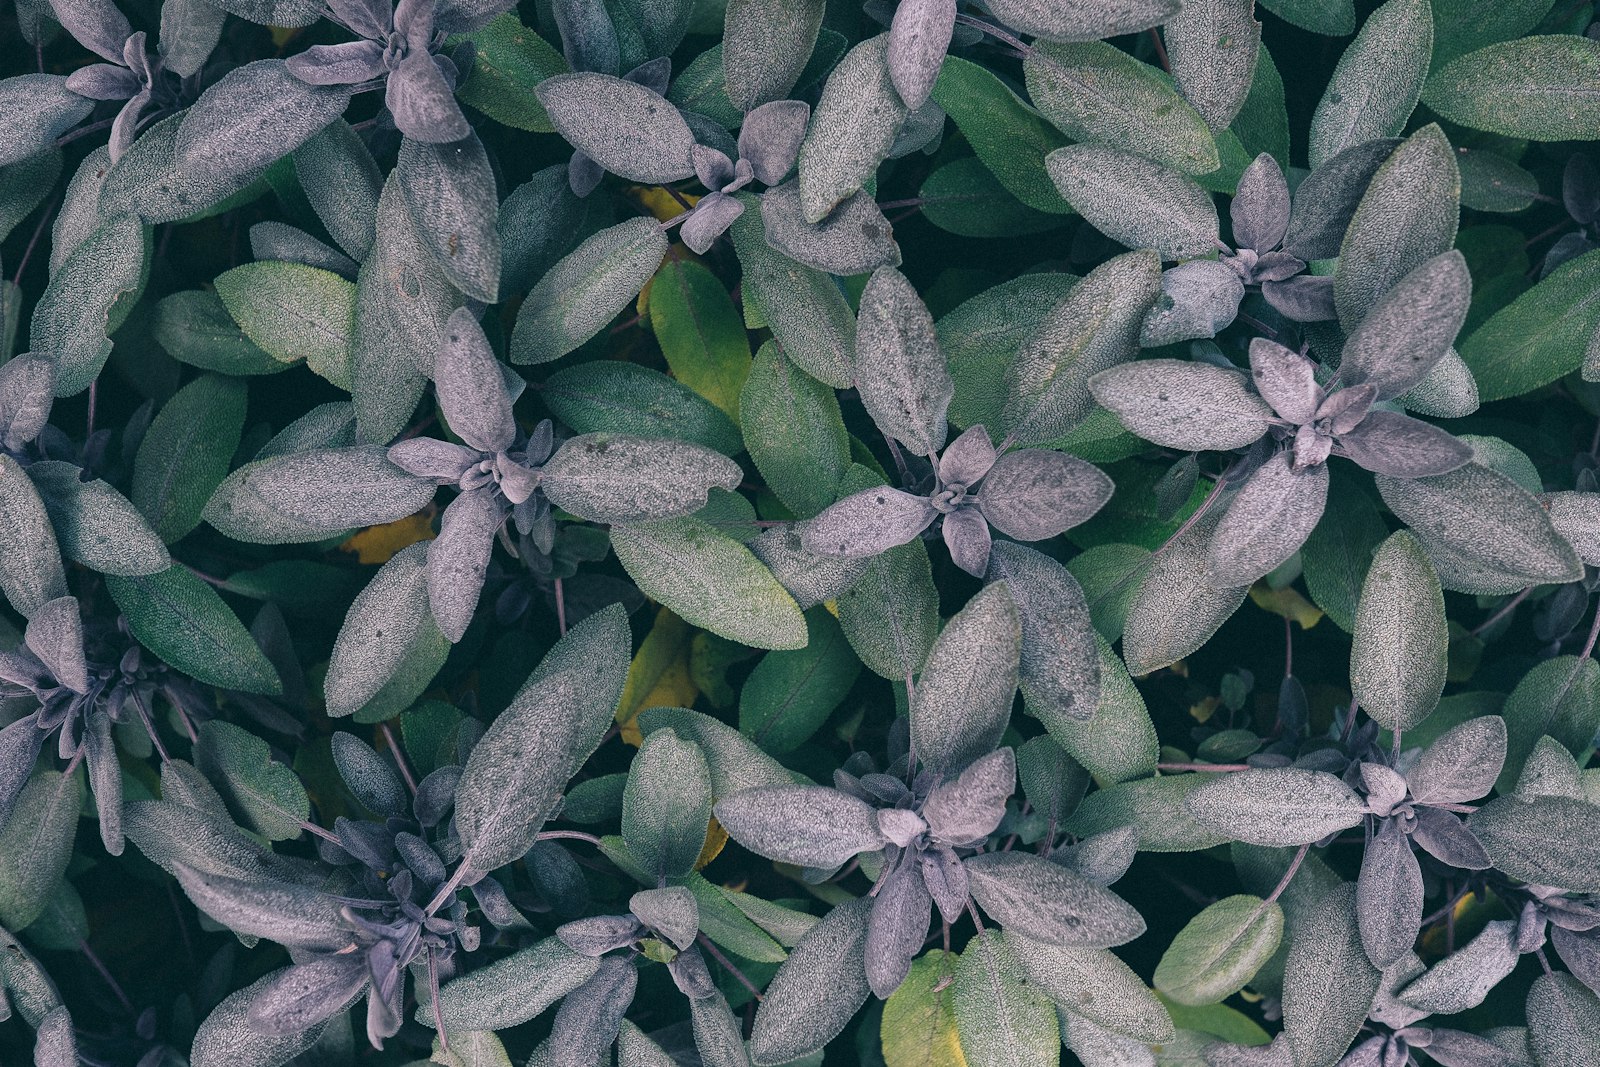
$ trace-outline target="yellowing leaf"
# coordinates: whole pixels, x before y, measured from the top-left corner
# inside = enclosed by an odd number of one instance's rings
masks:
[[[1209,696],[1190,706],[1189,713],[1198,723],[1206,723],[1214,714],[1221,702],[1218,696]]]
[[[688,660],[692,633],[688,624],[663,607],[658,613],[654,627],[641,644],[632,661],[616,713],[622,739],[630,745],[638,746],[642,739],[636,720],[638,713],[645,708],[655,706],[691,707],[698,693],[690,677]]]
[[[1250,599],[1259,607],[1299,624],[1302,630],[1309,630],[1323,618],[1323,612],[1311,603],[1293,587],[1274,590],[1263,583],[1258,583],[1249,590]]]
[[[953,1008],[953,977],[957,957],[934,949],[913,962],[909,975],[885,1003],[880,1030],[883,1056],[887,1067],[966,1067],[967,1062],[959,1042]]]
[[[687,208],[667,189],[659,186],[651,187],[631,187],[630,192],[636,201],[653,215],[658,221],[666,222],[685,212]],[[692,207],[697,203],[700,197],[695,194],[677,194]]]
[[[435,509],[431,505],[424,510],[396,521],[367,528],[353,535],[339,546],[342,551],[355,552],[361,564],[383,564],[403,549],[419,542],[433,539],[436,535],[432,525]]]
[[[722,282],[700,263],[668,257],[650,282],[649,321],[671,372],[681,383],[700,394],[737,421],[740,394],[753,364],[745,323]]]
[[[706,840],[699,856],[694,865],[696,870],[701,870],[716,858],[725,846],[730,837],[726,831],[713,816],[709,822]]]

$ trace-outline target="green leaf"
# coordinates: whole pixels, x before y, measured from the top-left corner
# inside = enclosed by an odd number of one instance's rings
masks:
[[[1353,33],[1357,24],[1354,0],[1261,0],[1263,7],[1291,24],[1315,33],[1337,36]]]
[[[705,714],[682,708],[655,707],[640,713],[639,724],[645,735],[662,728],[670,728],[680,736],[699,745],[708,763],[715,797],[728,796],[741,791],[765,786],[793,784],[797,778],[738,731]]]
[[[1538,180],[1533,174],[1498,153],[1482,149],[1464,149],[1459,151],[1457,160],[1462,182],[1462,205],[1473,210],[1503,213],[1515,213],[1530,207],[1540,196]]]
[[[1013,951],[1028,982],[1050,997],[1059,1007],[1119,1035],[1148,1044],[1161,1044],[1173,1040],[1174,1029],[1165,1007],[1130,967],[1107,949],[1048,945],[1007,930],[1003,939]]]
[[[1062,1043],[1055,1007],[1043,993],[1028,983],[1012,949],[998,931],[983,931],[967,944],[955,969],[953,1008],[966,1062],[971,1067],[1055,1067],[1059,1062]]]
[[[668,250],[669,242],[659,223],[648,217],[637,217],[593,234],[546,273],[521,306],[511,340],[511,360],[518,365],[553,361],[579,347],[606,327],[634,298],[656,272]]]
[[[1187,176],[1115,147],[1079,144],[1056,150],[1046,158],[1046,166],[1061,195],[1095,228],[1126,247],[1153,249],[1166,261],[1205,257],[1215,249],[1218,238],[1218,219],[1210,194]]]
[[[1331,470],[1329,498],[1322,517],[1301,550],[1303,573],[1312,600],[1334,623],[1347,632],[1354,632],[1359,597],[1374,552],[1388,534],[1388,530],[1369,494],[1356,486],[1347,470]]]
[[[902,683],[920,670],[940,629],[939,598],[932,576],[931,563],[924,543],[918,539],[871,558],[862,576],[837,598],[840,624],[853,649],[868,668],[883,677]]]
[[[804,648],[769,652],[761,659],[745,683],[739,698],[740,731],[770,753],[783,755],[809,740],[842,702],[860,674],[862,664],[851,649],[838,622],[825,608],[817,607],[806,613],[809,640]]]
[[[1362,1026],[1379,988],[1381,975],[1368,960],[1359,935],[1354,884],[1341,883],[1326,894],[1305,920],[1297,922],[1290,932],[1290,941],[1284,976],[1283,1007],[1284,1027],[1297,1067],[1331,1067],[1341,1059]]]
[[[180,563],[164,571],[146,576],[106,576],[106,587],[126,618],[135,638],[157,656],[201,682],[250,693],[276,695],[282,691],[278,674],[245,628],[218,594]]]
[[[168,401],[148,428],[135,457],[131,500],[166,544],[175,543],[199,525],[204,507],[225,477],[240,440],[245,420],[247,393],[243,380],[209,374],[191,381]]]
[[[594,975],[600,961],[575,953],[553,935],[489,965],[475,969],[441,987],[437,1003],[447,1033],[459,1031],[507,1029],[532,1019]],[[421,1021],[432,1025],[432,1011],[422,1011]]]
[[[0,854],[8,858],[0,867],[0,923],[18,930],[29,926],[46,911],[65,873],[70,860],[83,798],[82,774],[65,775],[52,769],[38,772],[22,789],[4,825],[0,827]]]
[[[1492,801],[1475,811],[1467,823],[1500,872],[1525,881],[1580,892],[1600,892],[1600,806],[1565,797],[1539,796],[1526,800],[1509,795]]]
[[[189,1060],[193,1067],[279,1067],[314,1046],[328,1025],[326,1020],[300,1032],[287,1035],[264,1034],[250,1026],[247,1020],[252,1005],[265,986],[281,975],[281,971],[274,971],[223,999],[198,1027]]]
[[[1042,720],[1050,735],[1103,786],[1145,777],[1155,772],[1159,753],[1159,744],[1154,725],[1141,695],[1129,676],[1127,669],[1104,638],[1096,633],[1095,638],[1099,651],[1101,684],[1098,704],[1091,719],[1083,719],[1045,713],[1031,702],[1025,704],[1026,711]]]
[[[1434,45],[1432,64],[1435,73],[1454,59],[1487,45],[1520,37],[1537,27],[1551,11],[1552,5],[1548,0],[1508,0],[1490,3],[1483,0],[1433,0]]]
[[[1051,272],[1028,274],[987,289],[971,297],[935,321],[936,334],[956,390],[949,409],[949,420],[962,430],[977,424],[998,428],[1003,425],[1007,370],[1018,351],[1078,280],[1074,275]]]
[[[1158,990],[1181,1003],[1194,1006],[1218,1003],[1242,989],[1277,951],[1284,929],[1284,913],[1279,905],[1251,895],[1234,895],[1211,904],[1189,921],[1173,940],[1155,970],[1154,983]]]
[[[722,67],[725,74],[727,96],[733,106],[744,113],[763,103],[786,97],[799,82],[817,41],[826,6],[823,0],[729,0],[725,7]]]
[[[751,458],[775,496],[798,518],[810,518],[837,500],[839,483],[850,464],[849,443],[838,401],[833,389],[805,374],[788,359],[777,340],[762,345],[736,405],[745,439],[751,444]]]
[[[275,374],[288,369],[289,364],[275,358],[254,343],[237,325],[219,296],[213,291],[195,290],[175,293],[157,302],[152,330],[156,339],[173,358],[205,370],[240,376]]]
[[[966,59],[946,57],[931,98],[948,113],[977,156],[1005,188],[1022,203],[1038,211],[1053,214],[1072,214],[1072,209],[1060,195],[1044,166],[1044,157],[1069,142],[992,72]]]
[[[1579,369],[1590,337],[1600,325],[1600,252],[1591,252],[1564,263],[1477,328],[1461,346],[1461,355],[1477,380],[1482,400],[1498,400],[1527,393]]]
[[[858,897],[839,904],[801,939],[767,987],[764,1000],[758,1009],[750,1041],[751,1060],[760,1067],[778,1067],[822,1048],[845,1028],[871,995],[864,964],[870,900]]]
[[[885,1067],[968,1067],[959,1038],[953,1004],[954,996],[952,981],[956,964],[955,958],[941,950],[931,950],[914,961],[906,978],[884,1004],[879,1034]]]
[[[464,40],[470,40],[476,49],[470,77],[456,92],[459,100],[501,123],[518,129],[542,133],[554,133],[554,128],[532,89],[546,78],[568,72],[569,68],[559,51],[519,21],[513,11],[498,16],[480,29],[451,40],[452,47]]]
[[[1394,533],[1378,547],[1363,585],[1355,622],[1350,671],[1352,694],[1369,716],[1391,731],[1405,731],[1417,725],[1435,708],[1444,688],[1449,640],[1443,595],[1435,569],[1417,539],[1406,530]]]
[[[1227,835],[1201,825],[1188,813],[1187,800],[1195,790],[1206,783],[1207,774],[1179,774],[1124,782],[1090,793],[1063,827],[1080,838],[1131,825],[1139,830],[1139,851],[1162,852],[1198,851],[1226,842]]]
[[[1233,123],[1250,94],[1260,52],[1261,24],[1255,19],[1253,0],[1192,0],[1164,24],[1162,32],[1175,80],[1185,99],[1197,110],[1212,130],[1223,130]]]
[[[1600,77],[1600,43],[1575,34],[1526,37],[1490,45],[1452,60],[1434,73],[1424,89],[1423,100],[1444,118],[1462,125],[1512,137],[1548,141],[1589,138],[1600,119],[1600,101],[1593,89]]]
[[[267,261],[243,264],[215,278],[217,294],[247,337],[274,358],[289,364],[305,359],[312,370],[335,384],[347,388],[352,370],[352,336],[355,328],[357,285],[330,271],[297,263]]]
[[[241,728],[220,720],[202,723],[194,755],[196,765],[217,788],[246,826],[270,840],[291,840],[301,836],[303,824],[310,818],[309,799],[305,789],[291,767],[273,760],[267,743]]]
[[[1193,653],[1208,641],[1243,601],[1247,587],[1218,587],[1212,584],[1207,552],[1216,520],[1211,515],[1171,541],[1161,555],[1154,558],[1145,574],[1127,616],[1123,639],[1123,656],[1131,673],[1139,677],[1169,665]]]
[[[1527,1043],[1540,1067],[1584,1067],[1600,1058],[1600,999],[1577,978],[1570,974],[1547,972],[1536,979],[1527,996]]]
[[[671,729],[660,729],[645,738],[631,764],[623,802],[621,829],[623,839],[633,857],[655,878],[679,878],[691,873],[703,847],[712,810],[711,783],[706,761],[695,742],[680,739]]]
[[[104,574],[150,574],[167,569],[172,562],[165,545],[131,502],[102,479],[82,480],[83,470],[65,461],[41,460],[30,465],[27,473],[36,488],[66,557]]]
[[[56,396],[71,396],[86,389],[103,368],[111,350],[110,337],[132,309],[148,278],[150,251],[150,230],[138,217],[130,214],[110,215],[80,243],[55,272],[33,311],[29,345],[34,354],[52,359],[57,365]]]
[[[1502,793],[1509,793],[1541,738],[1547,736],[1573,753],[1582,754],[1590,749],[1596,733],[1600,731],[1600,665],[1592,659],[1568,655],[1553,658],[1540,663],[1527,673],[1508,697],[1502,711],[1507,730],[1507,755],[1496,784]]]
[[[802,208],[807,222],[819,223],[831,210],[864,186],[887,156],[909,113],[889,77],[886,54],[888,34],[881,34],[857,44],[832,71],[813,111],[809,131],[799,153],[798,170]]]
[[[1103,41],[1067,44],[1038,43],[1023,62],[1028,93],[1041,113],[1071,140],[1097,142],[1114,146],[1187,174],[1209,173],[1219,167],[1218,149],[1204,118],[1174,90],[1170,77]]]
[[[425,564],[428,544],[424,542],[403,549],[388,560],[351,604],[335,641],[324,685],[328,713],[336,717],[352,714],[373,700],[415,654],[418,648],[439,632],[429,606]]]
[[[1063,225],[1064,219],[1035,210],[1020,201],[1004,187],[977,157],[964,157],[940,166],[927,177],[918,192],[922,215],[934,225],[959,236],[986,238],[1017,236],[1043,232]]]
[[[675,378],[649,368],[614,360],[602,360],[572,367],[548,377],[538,393],[553,415],[577,433],[616,433],[648,438],[664,438],[699,444],[731,457],[744,448],[739,430],[732,420],[708,400]]]
[[[688,260],[669,259],[656,272],[649,291],[649,319],[673,377],[712,403],[737,422],[740,417],[740,392],[752,368],[749,342],[738,312],[722,283],[704,265]]]
[[[1389,0],[1369,16],[1358,35],[1342,55],[1311,121],[1308,159],[1313,170],[1343,150],[1363,142],[1400,135],[1417,103],[1428,69],[1433,43],[1433,16],[1429,0]]]
[[[1009,721],[1018,678],[1022,633],[1021,617],[1007,581],[996,581],[985,586],[949,621],[933,644],[910,699],[911,746],[923,766],[949,778],[997,747]]]
[[[1141,546],[1113,542],[1091,546],[1071,559],[1066,566],[1082,587],[1097,633],[1107,641],[1115,641],[1121,638],[1128,612],[1138,591],[1142,571],[1151,554],[1150,550]]]

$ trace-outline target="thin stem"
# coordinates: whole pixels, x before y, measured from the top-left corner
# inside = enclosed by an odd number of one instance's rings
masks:
[[[1538,242],[1572,226],[1570,219],[1563,219],[1552,226],[1525,241],[1525,248],[1531,247]]]
[[[227,587],[225,580],[217,578],[202,571],[186,563],[182,564],[190,573],[204,582],[216,588],[222,589]]]
[[[1597,643],[1600,639],[1600,607],[1597,607],[1594,619],[1584,647],[1580,655],[1580,660],[1586,660],[1590,658],[1594,651]]]
[[[966,14],[956,14],[956,22],[972,26],[992,36],[1013,48],[1018,53],[1019,57],[1025,58],[1033,53],[1033,49],[1021,40],[993,24]]]
[[[583,841],[598,847],[603,845],[602,840],[596,836],[579,831],[563,830],[541,831],[537,836],[537,840],[576,840]]]
[[[341,839],[335,834],[315,824],[305,820],[299,820],[298,825],[304,830],[332,843],[343,847]]]
[[[764,999],[761,990],[734,964],[726,957],[704,933],[699,933],[696,938],[697,942],[703,946],[711,956],[742,985],[749,991],[758,1003]]]
[[[54,204],[50,209],[43,212],[25,249],[13,278],[13,285],[20,285],[21,278],[48,222],[54,214]]]
[[[1261,321],[1241,311],[1237,314],[1237,318],[1259,332],[1274,340],[1279,339],[1279,333],[1276,329]]]
[[[1284,619],[1285,643],[1285,658],[1284,675],[1286,679],[1293,677],[1294,651],[1292,620],[1286,615]]]
[[[1524,588],[1494,612],[1491,616],[1478,626],[1470,631],[1470,636],[1477,637],[1481,635],[1512,612],[1521,602],[1529,596],[1534,587],[1531,585]]]
[[[432,916],[443,906],[444,902],[452,896],[460,885],[468,870],[467,866],[464,862],[459,864],[449,879],[438,891],[425,910],[427,916]]]
[[[98,972],[127,1012],[131,1015],[136,1013],[134,1007],[124,990],[85,939],[80,938],[77,943],[80,950]]]
[[[1423,919],[1421,926],[1426,927],[1450,914],[1464,898],[1472,893],[1469,885],[1454,893],[1446,904],[1438,909],[1433,913]]]
[[[78,128],[57,138],[55,142],[56,147],[62,147],[79,139],[107,128],[113,125],[115,118],[108,118]]]
[[[883,436],[903,485],[909,484],[910,480],[909,470],[903,454],[900,449],[898,443],[886,432]]]
[[[1278,884],[1269,897],[1264,900],[1260,908],[1265,908],[1269,904],[1276,902],[1283,894],[1298,871],[1311,846],[1309,842],[1300,846],[1287,870]]]
[[[1157,763],[1157,769],[1162,771],[1233,772],[1253,769],[1247,764],[1174,763],[1163,763]]]
[[[565,607],[563,582],[562,578],[555,578],[554,583],[554,593],[558,625],[560,635],[564,637],[567,632],[567,624]]]
[[[89,384],[86,419],[86,433],[85,438],[86,442],[93,436],[96,418],[98,377]]]
[[[1148,31],[1160,65],[1164,71],[1171,73],[1170,61],[1159,32],[1156,28],[1152,28]]]
[[[398,770],[410,793],[415,796],[418,790],[418,785],[408,765],[401,747],[394,735],[388,721],[379,722],[379,729],[392,753],[396,762]]]

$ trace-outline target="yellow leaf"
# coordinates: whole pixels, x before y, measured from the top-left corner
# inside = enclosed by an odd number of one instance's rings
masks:
[[[339,546],[342,551],[355,552],[361,564],[382,564],[403,549],[421,541],[433,539],[436,535],[432,525],[435,509],[431,505],[422,511],[390,523],[369,527],[353,535]]]
[[[823,602],[822,606],[837,619],[839,616],[839,609],[836,601],[831,599]]]
[[[966,1067],[967,1062],[959,1041],[953,1007],[953,979],[956,957],[936,948],[915,961],[906,979],[885,1003],[880,1030],[883,1057],[887,1067]]]
[[[695,870],[701,870],[716,858],[725,846],[730,837],[714,816],[709,821],[706,839],[700,854],[695,863]]]
[[[1221,702],[1219,696],[1208,696],[1190,707],[1189,714],[1199,723],[1206,723],[1214,714]]]
[[[1292,586],[1274,590],[1263,583],[1258,583],[1250,588],[1249,594],[1252,601],[1263,609],[1299,624],[1302,630],[1308,630],[1316,625],[1323,617],[1323,612],[1310,602]]]
[[[666,609],[661,608],[651,631],[643,641],[630,666],[622,696],[615,714],[624,742],[637,746],[643,740],[635,720],[641,709],[654,706],[692,706],[698,692],[689,676],[689,657],[691,630],[688,624]]]
[[[671,192],[662,186],[646,187],[637,186],[630,189],[633,198],[659,221],[666,222],[684,213],[687,209]],[[679,193],[682,198],[691,207],[697,203],[700,197],[696,195]]]
[[[299,29],[275,26],[270,26],[269,32],[274,45],[281,51],[303,31]]]

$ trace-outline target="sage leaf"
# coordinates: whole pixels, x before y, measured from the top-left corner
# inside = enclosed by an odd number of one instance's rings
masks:
[[[241,692],[272,695],[282,692],[278,673],[248,632],[216,592],[178,562],[166,570],[148,575],[107,575],[105,585],[140,643],[171,665],[201,681]]]
[[[511,340],[511,361],[518,364],[550,362],[572,351],[600,332],[635,296],[656,271],[668,249],[668,240],[654,219],[640,217],[597,232],[560,260],[538,283],[521,306]]]
[[[1289,767],[1258,768],[1215,775],[1212,780],[1198,787],[1186,803],[1190,814],[1199,822],[1236,840],[1278,847],[1302,845],[1360,824],[1366,812],[1366,804],[1338,778],[1326,772]]]
[[[1218,901],[1202,910],[1179,931],[1157,965],[1153,981],[1157,990],[1180,1003],[1197,1006],[1219,1003],[1248,984],[1279,948],[1284,928],[1284,911],[1278,904],[1250,895],[1234,895]]]
[[[1396,136],[1403,130],[1421,94],[1433,48],[1434,21],[1431,6],[1424,0],[1389,0],[1366,18],[1359,34],[1342,55],[1314,115],[1310,127],[1309,160],[1313,170],[1347,148],[1374,139]]]
[[[1371,717],[1391,730],[1406,731],[1420,723],[1435,708],[1445,683],[1448,636],[1443,595],[1433,566],[1415,537],[1404,531],[1393,534],[1377,548],[1362,589],[1355,622],[1350,672],[1352,693]]]
[[[1152,248],[1165,261],[1202,257],[1215,249],[1218,238],[1217,212],[1208,193],[1184,175],[1116,148],[1081,144],[1055,150],[1046,157],[1046,168],[1060,193],[1085,220],[1110,238],[1131,248]]]
[[[799,156],[799,188],[804,220],[813,224],[821,221],[838,205],[861,189],[887,156],[909,113],[890,78],[886,56],[889,34],[880,34],[853,47],[828,76]]]

